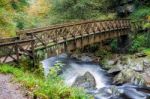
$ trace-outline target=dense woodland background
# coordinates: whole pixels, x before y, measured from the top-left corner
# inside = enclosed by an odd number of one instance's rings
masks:
[[[95,19],[111,19],[118,18],[118,9],[123,9],[122,12],[125,11],[123,8],[118,8],[121,6],[133,4],[135,8],[133,13],[125,17],[126,18],[130,18],[139,20],[140,19],[147,19],[150,14],[150,1],[148,0],[0,0],[0,33],[3,37],[14,36],[15,36],[17,30],[30,28],[47,26],[47,25],[65,22],[72,21]]]

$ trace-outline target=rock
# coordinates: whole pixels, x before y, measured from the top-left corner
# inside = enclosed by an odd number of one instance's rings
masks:
[[[124,65],[128,65],[128,57],[124,57],[124,56],[120,58],[120,62],[121,60],[120,64]]]
[[[113,67],[107,72],[110,74],[115,74],[121,71],[122,69],[122,67],[118,65],[118,66]]]
[[[150,68],[147,68],[143,74],[143,77],[146,83],[146,85],[150,87]]]
[[[144,70],[144,69],[143,65],[139,64],[137,64],[133,67],[133,71],[134,70],[137,72],[143,72]]]
[[[95,89],[96,85],[96,82],[94,77],[90,72],[86,72],[83,76],[78,76],[72,86],[81,87],[85,88],[86,89]]]
[[[95,96],[95,99],[112,99],[112,98],[109,98],[111,97],[115,97],[117,98],[113,98],[114,99],[123,99],[118,97],[123,93],[123,90],[122,89],[118,89],[118,87],[116,86],[109,86],[107,87],[106,87],[99,89]]]
[[[146,54],[142,52],[143,53],[136,53],[135,56],[136,58],[141,57],[146,57],[147,55]]]
[[[117,62],[118,60],[115,61],[111,60],[106,63],[109,65],[113,65],[117,64]]]
[[[138,85],[144,85],[145,83],[145,82],[141,74],[137,72],[136,72],[130,68],[125,68],[127,69],[122,70],[119,74],[114,77],[113,82],[113,83],[118,84],[128,83],[132,83]]]
[[[150,78],[150,68],[147,68],[145,71],[145,72]]]
[[[150,67],[150,62],[149,62],[145,60],[143,62],[143,66],[146,67]]]
[[[131,4],[127,4],[129,5],[126,5],[126,11],[130,13],[131,13],[135,10],[135,6]]]
[[[88,56],[81,56],[80,60],[82,61],[89,62],[94,61]]]
[[[147,86],[150,87],[150,76],[146,74],[143,74],[144,79]]]
[[[94,61],[94,58],[96,57],[94,57],[90,54],[85,53],[81,54],[75,54],[75,53],[71,55],[71,58],[74,58],[85,62],[89,62]]]
[[[77,54],[72,54],[70,57],[72,58],[79,59],[81,57]]]
[[[57,57],[62,58],[67,58],[69,56],[65,53],[61,54]]]

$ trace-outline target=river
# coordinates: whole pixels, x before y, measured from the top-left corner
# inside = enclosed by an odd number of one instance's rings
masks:
[[[87,59],[83,61],[67,56],[69,55],[63,54],[58,56],[57,56],[46,59],[42,61],[43,66],[45,74],[45,77],[49,72],[50,68],[57,62],[60,61],[64,64],[65,64],[62,69],[62,71],[60,74],[64,80],[64,81],[68,86],[72,86],[78,76],[81,76],[88,72],[93,75],[94,78],[96,83],[96,88],[92,89],[86,89],[86,92],[89,94],[93,95],[95,98],[96,99],[150,99],[150,88],[142,86],[135,85],[128,83],[122,85],[118,85],[112,84],[112,79],[111,81],[112,76],[107,73],[107,71],[102,69],[100,65],[90,61],[91,60],[87,58]]]

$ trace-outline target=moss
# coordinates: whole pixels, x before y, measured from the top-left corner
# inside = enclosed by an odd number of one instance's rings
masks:
[[[150,48],[147,48],[142,51],[147,55],[150,56]]]

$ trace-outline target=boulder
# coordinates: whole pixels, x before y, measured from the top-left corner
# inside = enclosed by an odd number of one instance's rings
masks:
[[[72,86],[81,87],[87,89],[95,89],[96,85],[96,82],[94,77],[90,72],[86,72],[83,76],[78,76]]]
[[[144,79],[147,86],[150,87],[150,76],[146,74],[143,74]]]
[[[145,83],[145,81],[140,73],[137,72],[130,68],[127,68],[123,70],[118,74],[114,77],[113,82],[113,83],[118,84],[128,83],[132,83],[138,85],[144,85]]]
[[[67,58],[69,55],[65,53],[61,54],[57,57],[62,58]]]
[[[150,78],[150,68],[147,68],[145,71],[145,72]]]
[[[142,52],[140,53],[136,53],[135,56],[137,58],[144,57],[148,56],[144,53]]]
[[[91,58],[88,56],[81,56],[80,60],[85,62],[89,62],[93,61],[92,58]]]
[[[121,96],[122,92],[123,94],[123,90],[118,88],[117,86],[112,86],[114,85],[106,87],[105,87],[98,90],[98,91],[95,95],[95,99],[112,99],[112,98],[109,98],[111,97],[115,97],[117,98],[113,98],[114,99],[123,99],[118,97]]]
[[[137,72],[143,72],[144,70],[144,69],[143,65],[139,64],[137,64],[133,67],[133,71],[134,70]]]
[[[115,60],[111,60],[106,63],[109,65],[116,65],[118,61],[118,60],[113,61]]]
[[[143,62],[143,66],[146,67],[150,67],[150,62],[149,62],[145,60]]]
[[[91,55],[86,53],[80,54],[75,54],[75,53],[71,55],[71,58],[77,59],[85,62],[90,62],[94,61],[95,57],[94,57]]]
[[[131,13],[135,10],[135,6],[131,4],[127,4],[125,7],[127,12]]]
[[[110,74],[115,74],[121,71],[122,69],[121,65],[117,65],[117,66],[111,68],[108,72]]]
[[[77,54],[73,53],[70,57],[72,58],[79,59],[81,56]]]

